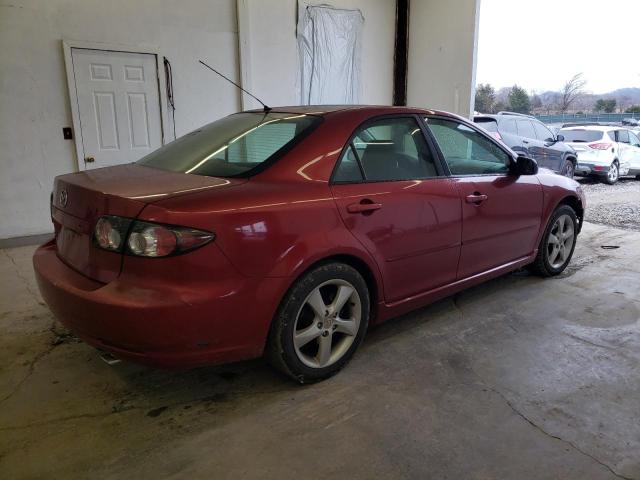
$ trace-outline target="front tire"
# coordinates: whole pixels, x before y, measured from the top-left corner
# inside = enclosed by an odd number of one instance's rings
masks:
[[[343,263],[327,263],[311,270],[298,279],[283,299],[272,326],[267,347],[267,358],[274,367],[301,383],[309,383],[325,379],[337,373],[350,359],[364,338],[368,325],[370,310],[370,299],[366,282],[356,269]]]
[[[544,277],[548,277],[558,275],[563,272],[568,265],[572,257],[576,244],[578,228],[578,221],[575,211],[569,205],[561,205],[552,214],[544,233],[540,243],[535,261],[530,266],[533,272]]]

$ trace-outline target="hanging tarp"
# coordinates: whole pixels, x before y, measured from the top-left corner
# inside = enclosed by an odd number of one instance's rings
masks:
[[[361,90],[361,68],[360,64],[362,31],[364,18],[360,10],[352,10],[338,9],[325,4],[313,5],[301,0],[298,4],[298,18],[297,33],[299,60],[299,75],[300,103],[304,105],[333,104],[356,104],[360,102]]]

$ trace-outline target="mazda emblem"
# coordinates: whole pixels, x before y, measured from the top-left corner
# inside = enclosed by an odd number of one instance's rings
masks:
[[[62,207],[66,207],[67,205],[68,199],[68,195],[67,191],[63,189],[63,190],[60,191],[59,198],[59,202]]]

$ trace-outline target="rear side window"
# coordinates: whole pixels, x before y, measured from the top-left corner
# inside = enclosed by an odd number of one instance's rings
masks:
[[[493,142],[480,133],[465,125],[455,121],[436,118],[426,119],[429,128],[434,135],[452,175],[486,175],[505,174],[509,171],[510,157]]]
[[[474,121],[478,126],[484,129],[489,132],[497,132],[498,130],[498,126],[496,120],[489,118],[475,118]]]
[[[438,176],[434,158],[427,144],[422,131],[414,118],[397,117],[381,119],[366,124],[357,130],[354,136],[343,152],[333,178],[335,182],[388,181],[419,179]]]
[[[537,139],[542,141],[546,141],[548,140],[553,141],[554,137],[553,133],[546,127],[541,123],[537,122],[533,122],[534,128],[536,135]]]
[[[518,135],[528,138],[536,138],[534,130],[532,123],[528,120],[517,120],[517,125]]]
[[[517,135],[518,133],[515,120],[511,119],[507,120],[505,120],[500,123],[500,131],[503,133],[515,134]]]
[[[286,113],[249,113],[245,112],[229,116],[202,127],[164,146],[139,160],[138,164],[170,171],[206,176],[227,177],[250,176],[254,169],[265,162],[274,160],[283,152],[294,144],[321,122],[321,118],[310,115],[297,115]]]
[[[623,143],[629,143],[629,138],[628,131],[626,130],[618,130],[617,133],[617,141]]]
[[[603,137],[603,132],[595,130],[573,129],[561,129],[559,133],[565,137],[565,142],[572,142],[576,143],[581,142],[591,142],[601,140]]]

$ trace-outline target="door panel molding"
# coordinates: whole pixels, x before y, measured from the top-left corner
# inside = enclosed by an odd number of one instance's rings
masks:
[[[84,150],[77,93],[74,72],[72,49],[80,49],[154,55],[155,57],[160,113],[161,141],[162,146],[171,140],[168,136],[168,127],[169,123],[166,90],[165,77],[160,70],[163,65],[159,50],[154,47],[131,46],[127,45],[81,41],[77,40],[63,39],[62,44],[64,59],[67,84],[74,135],[74,139],[76,158],[76,171],[84,170],[84,159],[87,154]],[[97,75],[111,73],[103,70],[102,72],[95,72]]]

